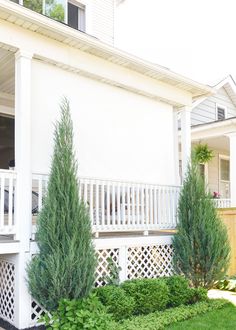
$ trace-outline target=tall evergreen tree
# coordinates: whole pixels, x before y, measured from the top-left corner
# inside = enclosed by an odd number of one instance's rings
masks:
[[[230,255],[230,248],[226,228],[217,213],[210,195],[206,190],[204,181],[199,173],[197,164],[193,162],[193,164],[188,166],[188,170],[179,199],[178,218],[179,222],[177,228],[177,232],[173,239],[173,245],[175,252],[173,261],[176,273],[185,275],[190,281],[194,287],[202,286],[208,288],[212,287],[213,283],[221,278],[226,272],[228,267]]]
[[[42,209],[37,220],[37,231],[36,238],[39,249],[39,254],[35,256],[28,266],[28,283],[29,289],[33,297],[43,306],[48,310],[53,310],[58,306],[59,300],[63,298],[74,299],[87,296],[93,286],[96,263],[94,248],[92,242],[91,224],[88,212],[86,207],[80,198],[77,174],[77,163],[73,148],[73,128],[68,101],[64,99],[61,105],[61,117],[60,121],[56,123],[54,137],[54,150],[49,180],[47,190]]]

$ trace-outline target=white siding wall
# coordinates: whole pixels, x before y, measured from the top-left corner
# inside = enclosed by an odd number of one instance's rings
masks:
[[[71,100],[71,108],[75,131],[74,137],[76,150],[79,161],[79,175],[84,176],[129,180],[165,184],[174,184],[173,110],[171,106],[127,91],[123,89],[107,85],[79,75],[33,59],[32,86],[32,166],[33,172],[48,172],[52,153],[53,129],[53,123],[59,114],[58,104],[63,94]]]
[[[93,1],[92,2],[92,31],[94,36],[103,41],[107,43],[113,44],[114,38],[114,0],[95,0]]]
[[[218,91],[218,93],[208,98],[197,106],[197,107],[192,110],[192,116],[191,114],[192,121],[192,125],[196,125],[204,123],[211,122],[216,120],[216,104],[226,107],[227,117],[227,118],[236,116],[236,108],[232,101],[223,87]]]

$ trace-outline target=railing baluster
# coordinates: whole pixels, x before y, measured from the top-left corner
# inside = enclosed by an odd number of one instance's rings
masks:
[[[141,226],[140,225],[140,203],[139,199],[140,201],[140,195],[139,197],[140,192],[140,188],[138,184],[136,187],[136,217],[137,221],[136,219],[137,227]]]
[[[4,207],[5,191],[5,177],[4,173],[1,173],[0,180],[0,184],[1,190],[0,188],[1,193],[0,204],[0,229],[4,229]],[[7,225],[8,223],[8,218],[7,220]]]
[[[14,182],[13,180],[13,176],[10,176],[9,179],[9,199],[8,216],[8,224],[11,228],[13,224],[13,186]]]
[[[115,187],[113,182],[112,187],[112,226],[115,230],[116,220],[116,192]]]
[[[104,195],[105,197],[104,190],[104,183],[102,180],[101,187],[101,224],[104,229],[105,223],[105,204],[104,206],[105,202],[105,198]]]
[[[144,227],[145,219],[145,215],[144,210],[145,210],[144,195],[144,187],[145,186],[141,185],[141,223],[142,227]]]
[[[110,211],[111,213],[110,204],[111,204],[110,199],[110,184],[108,181],[107,185],[106,200],[106,211],[107,221],[107,225],[109,226],[111,225],[110,220]]]
[[[126,185],[122,184],[122,213],[121,222],[123,227],[126,223],[126,204],[127,206],[126,199],[125,190],[125,186]]]
[[[117,194],[116,198],[117,210],[117,223],[118,227],[120,227],[121,221],[121,217],[120,202],[120,196],[121,198],[120,191],[120,186],[118,182],[117,187]]]
[[[130,201],[130,197],[131,199],[130,192],[130,187],[128,184],[127,191],[127,225],[129,229],[130,227],[130,206],[131,208]]]

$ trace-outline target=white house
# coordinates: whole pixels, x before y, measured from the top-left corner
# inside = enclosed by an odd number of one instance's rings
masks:
[[[70,101],[75,134],[74,139],[79,165],[81,193],[88,205],[95,237],[94,242],[99,255],[99,264],[97,272],[97,285],[101,284],[102,276],[106,273],[107,257],[112,256],[113,260],[122,267],[121,280],[142,276],[151,277],[170,273],[172,249],[170,231],[176,227],[176,208],[179,190],[178,157],[178,136],[177,113],[181,110],[182,126],[181,130],[183,173],[186,168],[191,148],[191,132],[190,123],[192,102],[212,94],[212,88],[193,81],[160,66],[152,64],[113,47],[114,1],[110,0],[55,1],[54,6],[59,5],[60,15],[55,17],[53,7],[42,1],[42,9],[38,2],[0,0],[0,165],[0,281],[0,318],[20,329],[34,326],[42,310],[28,293],[25,279],[26,275],[25,268],[33,254],[37,253],[37,245],[34,239],[36,216],[42,205],[42,198],[49,171],[53,145],[53,124],[59,115],[59,104],[63,95],[67,96]],[[147,270],[145,266],[147,258],[152,266]],[[14,170],[9,170],[9,165],[14,166]]]
[[[219,207],[236,206],[236,121],[236,86],[233,77],[229,76],[214,86],[216,92],[214,95],[197,100],[193,103],[193,107],[191,115],[192,135],[192,144],[194,145],[199,142],[208,144],[208,145],[214,152],[214,157],[210,162],[202,166],[202,172],[208,185],[209,189],[212,193],[217,192],[220,194],[220,199],[215,201]]]

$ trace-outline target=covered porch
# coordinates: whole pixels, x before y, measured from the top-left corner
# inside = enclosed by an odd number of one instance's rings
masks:
[[[202,174],[217,207],[221,208],[232,207],[236,207],[236,118],[232,118],[202,125],[193,126],[191,131],[192,139],[192,147],[198,143],[207,144],[214,153],[214,157],[209,163],[200,165]]]

